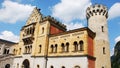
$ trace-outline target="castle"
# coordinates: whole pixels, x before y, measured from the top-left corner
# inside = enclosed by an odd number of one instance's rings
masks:
[[[51,16],[47,16],[45,17],[41,14],[40,9],[36,8],[32,11],[32,13],[28,19],[25,26],[23,26],[20,32],[20,39],[18,43],[19,44],[14,44],[14,46],[12,46],[12,53],[14,58],[13,59],[13,63],[7,67],[5,67],[5,64],[1,63],[4,61],[0,61],[0,66],[2,65],[4,67],[0,67],[0,68],[111,68],[110,59],[110,50],[109,46],[108,29],[107,24],[108,12],[106,7],[102,5],[98,4],[94,5],[93,5],[87,8],[86,12],[86,16],[88,25],[88,27],[81,28],[68,31],[66,30],[66,26],[58,21],[52,17]],[[6,63],[9,64],[11,63]]]

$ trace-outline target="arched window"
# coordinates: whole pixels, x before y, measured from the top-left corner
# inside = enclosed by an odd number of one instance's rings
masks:
[[[51,45],[51,53],[53,53],[54,49],[54,47],[55,46]]]
[[[80,46],[80,51],[83,51],[84,49],[84,45],[83,41],[81,41],[79,42]]]
[[[57,53],[57,44],[55,44],[55,53]]]
[[[67,41],[66,46],[66,52],[69,52],[69,43]]]
[[[15,49],[13,49],[13,54],[15,54]]]
[[[5,68],[11,68],[10,65],[11,64],[7,64],[6,63]]]
[[[65,68],[65,66],[62,66],[62,68]]]
[[[104,26],[101,26],[101,29],[103,33],[104,31]]]
[[[7,54],[9,54],[9,48],[7,51]]]
[[[39,53],[41,53],[41,51],[42,45],[39,45]]]
[[[50,66],[50,68],[55,68],[52,66]]]
[[[65,52],[65,47],[63,42],[61,45],[62,48],[62,52]]]
[[[28,36],[30,33],[30,28],[28,28]]]
[[[30,53],[30,46],[28,46],[28,52],[26,53]]]
[[[74,51],[78,51],[78,45],[76,40],[73,44],[74,44]]]
[[[79,68],[81,67],[77,65],[73,68]]]
[[[21,48],[19,48],[19,56],[21,53]]]
[[[6,48],[4,51],[4,54],[6,54],[7,50]]]
[[[30,53],[32,53],[32,45],[30,45]]]
[[[39,64],[38,66],[37,64],[37,68],[40,68]]]
[[[32,34],[32,27],[30,27],[30,34]]]
[[[27,53],[27,49],[28,49],[26,45],[25,47],[25,53]]]
[[[42,35],[44,32],[44,27],[42,27]]]

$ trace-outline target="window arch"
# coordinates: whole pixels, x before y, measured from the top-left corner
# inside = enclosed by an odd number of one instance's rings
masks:
[[[79,42],[80,46],[80,51],[83,51],[84,49],[84,42],[82,40]]]
[[[50,68],[55,68],[52,66],[50,66]]]
[[[10,64],[6,64],[5,67],[6,68],[10,68]]]
[[[65,47],[63,42],[61,45],[62,49],[62,53],[63,52],[65,51]]]
[[[74,51],[78,51],[78,44],[76,40],[73,44],[74,46]]]
[[[65,68],[65,66],[62,66],[62,68]]]
[[[51,53],[53,53],[54,49],[54,47],[55,46],[51,45]]]
[[[69,52],[69,42],[67,42],[66,45],[66,52]]]
[[[79,68],[81,67],[77,65],[73,68]]]

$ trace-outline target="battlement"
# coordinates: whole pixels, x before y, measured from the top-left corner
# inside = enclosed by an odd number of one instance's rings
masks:
[[[96,5],[91,5],[91,6],[87,8],[86,13],[86,15],[87,19],[88,19],[93,16],[99,15],[102,16],[106,16],[104,17],[108,18],[108,14],[107,7],[100,4],[94,4]]]
[[[66,29],[66,25],[65,25],[58,21],[53,17],[49,16],[47,16],[43,18],[43,21],[48,20],[53,22],[50,23],[55,24],[65,29]]]

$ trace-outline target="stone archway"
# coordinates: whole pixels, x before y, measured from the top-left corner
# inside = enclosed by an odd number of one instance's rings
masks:
[[[5,67],[6,68],[10,68],[10,64],[6,64]]]
[[[28,59],[25,59],[22,64],[22,68],[30,68],[30,64]]]

